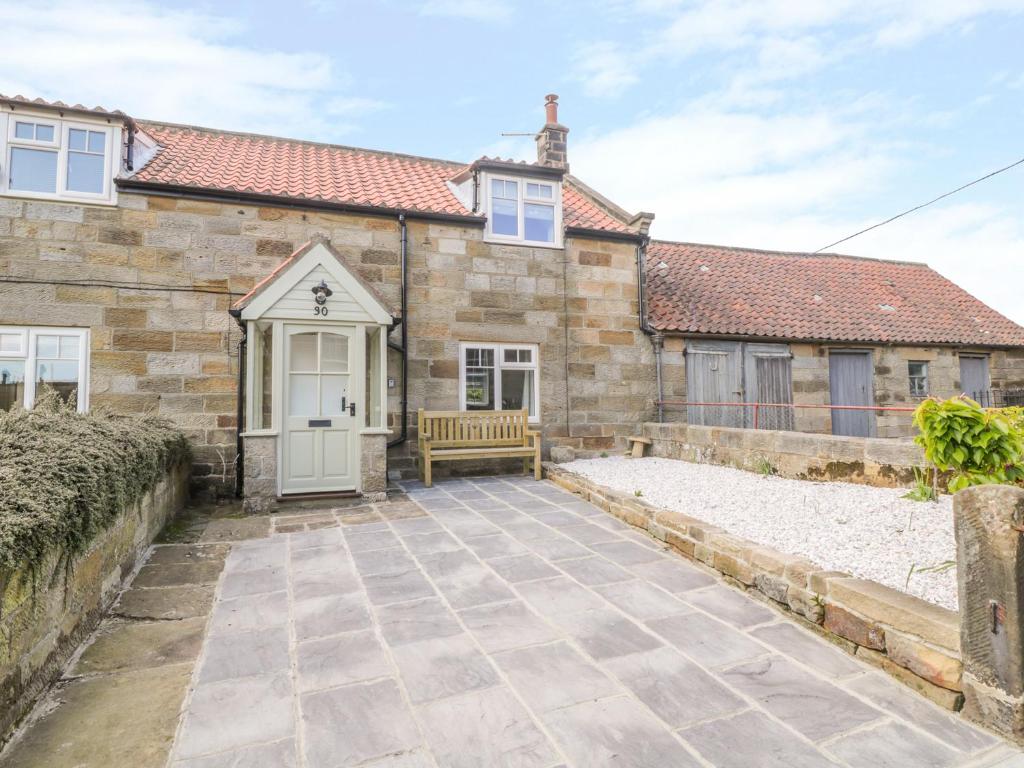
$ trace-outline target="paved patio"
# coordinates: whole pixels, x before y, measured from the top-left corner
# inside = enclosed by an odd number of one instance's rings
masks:
[[[546,481],[485,478],[406,487],[412,502],[386,505],[386,519],[375,513],[337,528],[328,517],[278,521],[273,536],[234,544],[219,580],[213,612],[171,756],[175,768],[218,768],[224,766],[523,766],[832,766],[1022,766],[1024,761],[998,739],[944,712],[887,678],[591,506]]]

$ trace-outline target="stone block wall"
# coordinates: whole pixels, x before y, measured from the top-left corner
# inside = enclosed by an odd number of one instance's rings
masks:
[[[751,471],[761,471],[762,462],[767,461],[776,473],[784,477],[812,480],[837,480],[883,487],[910,486],[915,480],[914,470],[925,466],[923,450],[911,441],[810,434],[805,433],[675,424],[645,423],[642,435],[651,439],[651,456],[730,466]]]
[[[2,599],[0,617],[0,742],[6,739],[21,718],[27,713],[35,699],[60,673],[63,666],[79,644],[93,629],[118,592],[122,583],[160,530],[184,505],[188,494],[189,466],[181,465],[172,468],[161,482],[132,508],[123,510],[110,527],[97,535],[86,551],[69,559],[63,551],[53,551],[38,569],[26,568],[1,576]]]
[[[683,556],[722,574],[732,585],[756,595],[770,605],[798,617],[842,649],[886,671],[926,697],[947,709],[959,710],[964,701],[960,649],[960,621],[959,614],[874,582],[855,578],[845,573],[830,571],[806,559],[780,552],[733,535],[705,522],[656,507],[641,498],[612,490],[557,465],[545,464],[548,478],[620,519],[649,533]]]
[[[29,285],[0,284],[0,324],[57,325],[91,328],[91,403],[121,412],[157,412],[184,429],[195,447],[194,490],[230,494],[234,484],[239,330],[227,308],[315,233],[326,236],[352,267],[397,309],[400,305],[400,234],[398,218],[232,204],[121,192],[114,207],[0,199],[0,274],[41,282]],[[568,238],[564,250],[485,243],[482,228],[409,219],[409,443],[391,453],[391,469],[413,474],[416,408],[447,409],[458,407],[459,341],[522,342],[539,344],[541,373],[540,402],[545,446],[561,442],[588,449],[613,448],[651,415],[654,396],[653,354],[650,342],[639,329],[635,245],[623,242]],[[389,352],[390,422],[396,429],[402,372],[398,353]],[[123,287],[56,285],[53,281],[129,284]]]

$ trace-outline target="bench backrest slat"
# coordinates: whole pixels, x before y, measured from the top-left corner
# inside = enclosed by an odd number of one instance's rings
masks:
[[[505,411],[426,411],[421,409],[418,414],[420,435],[430,434],[433,447],[458,447],[520,445],[524,442],[525,432],[529,429],[527,410]]]

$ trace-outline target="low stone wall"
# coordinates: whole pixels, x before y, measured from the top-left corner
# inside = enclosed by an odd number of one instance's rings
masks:
[[[958,614],[880,584],[824,568],[804,558],[785,554],[730,534],[714,526],[676,512],[658,508],[643,499],[612,490],[555,464],[545,464],[546,477],[626,522],[644,530],[682,554],[723,574],[733,585],[762,596],[767,603],[803,619],[837,646],[887,671],[933,701],[950,710],[959,710],[963,703]]]
[[[911,441],[879,438],[862,438],[791,432],[661,423],[645,423],[642,428],[644,436],[652,440],[651,452],[653,456],[729,466],[758,471],[766,460],[780,476],[808,480],[837,480],[883,487],[909,486],[915,480],[914,469],[925,466],[923,450]]]
[[[170,470],[164,479],[133,507],[123,511],[112,525],[96,537],[86,551],[70,559],[64,551],[53,551],[37,569],[24,569],[0,576],[0,682],[0,744],[4,741],[38,696],[57,676],[74,650],[94,628],[140,557],[163,527],[184,505],[187,500],[190,466],[181,464]]]

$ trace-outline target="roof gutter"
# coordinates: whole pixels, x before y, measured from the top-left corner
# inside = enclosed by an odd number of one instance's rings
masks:
[[[307,210],[317,210],[385,216],[405,215],[410,218],[457,223],[468,226],[485,226],[485,217],[409,210],[382,206],[360,205],[251,193],[148,182],[129,178],[114,180],[120,190],[144,192],[156,196],[183,198],[242,204],[256,204],[288,209]]]
[[[565,235],[571,237],[607,240],[636,243],[646,242],[647,236],[637,232],[620,232],[578,227],[569,226],[565,228]]]
[[[767,336],[715,333],[704,333],[697,331],[673,329],[651,329],[655,332],[672,337],[775,343],[797,343],[846,346],[851,347],[868,345],[886,347],[935,347],[964,350],[1024,350],[1024,344],[1019,345],[991,343],[914,340],[901,341],[862,339],[836,339],[809,337]]]

